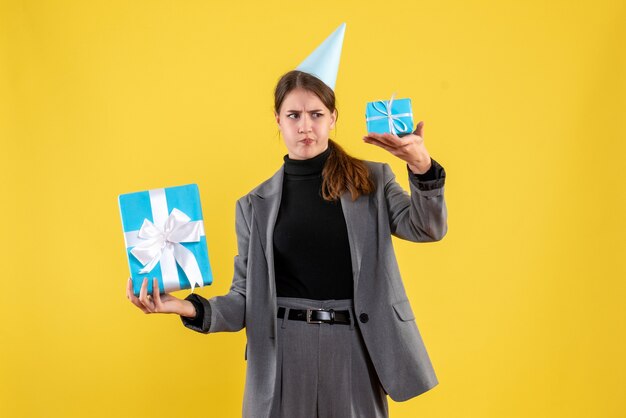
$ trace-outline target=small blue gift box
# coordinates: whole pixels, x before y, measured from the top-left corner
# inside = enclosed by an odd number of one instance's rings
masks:
[[[157,277],[160,293],[191,288],[212,284],[212,275],[209,260],[198,188],[196,184],[182,186],[172,187],[119,195],[118,199],[122,221],[126,247],[134,294],[138,295],[144,278],[148,278],[148,294],[152,293],[152,278]]]
[[[411,102],[409,98],[403,99],[396,99],[392,96],[389,101],[381,100],[367,103],[366,110],[366,115],[367,131],[374,133],[391,133],[400,136],[410,134],[413,130],[413,117],[412,113]]]

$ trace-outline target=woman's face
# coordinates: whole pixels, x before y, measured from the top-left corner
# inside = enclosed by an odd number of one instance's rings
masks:
[[[280,113],[275,115],[287,149],[289,158],[296,160],[308,159],[316,156],[325,151],[328,146],[329,132],[334,128],[336,117],[336,112],[331,113],[324,105],[317,95],[307,90],[301,89],[294,89],[286,95],[280,109]]]

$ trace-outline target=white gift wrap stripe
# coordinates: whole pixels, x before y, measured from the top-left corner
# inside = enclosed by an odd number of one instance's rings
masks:
[[[164,188],[149,190],[149,197],[151,205],[152,215],[154,225],[161,230],[163,230],[167,219],[169,214],[168,212],[166,196]]]
[[[168,211],[166,196],[165,191],[162,187],[158,189],[154,189],[149,191],[150,200],[154,225],[161,230],[163,230],[169,214]],[[173,289],[179,289],[180,287],[176,266],[176,262],[172,251],[167,251],[167,250],[162,253],[160,260],[163,287],[166,292]],[[170,246],[169,242],[167,245]]]
[[[130,231],[124,233],[125,241],[126,248],[133,247],[144,241],[143,239],[138,238],[139,229],[138,230]],[[200,230],[200,235],[205,236],[203,221],[191,221],[190,224],[199,224],[198,227]]]
[[[180,289],[180,283],[173,251],[165,250],[162,254],[159,262],[161,267],[163,288],[165,292],[168,292]],[[162,188],[148,191],[152,212],[153,224],[160,229],[163,230],[167,219],[169,215],[168,210],[165,190]],[[137,237],[139,230],[125,232],[126,247],[134,247],[144,240]],[[202,221],[194,221],[194,223],[200,223],[201,235],[204,236],[205,234]],[[171,244],[166,245],[171,246]]]

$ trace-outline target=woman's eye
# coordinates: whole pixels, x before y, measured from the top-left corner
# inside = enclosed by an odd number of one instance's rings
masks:
[[[298,114],[288,114],[287,117],[290,118],[294,119],[298,117]]]
[[[314,115],[313,113],[314,117],[318,118],[323,116],[323,113],[314,113]]]

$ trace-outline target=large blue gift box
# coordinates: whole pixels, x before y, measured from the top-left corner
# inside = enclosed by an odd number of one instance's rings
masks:
[[[152,293],[152,278],[157,277],[160,293],[192,288],[199,286],[210,285],[213,280],[209,260],[198,187],[194,184],[181,186],[172,187],[119,195],[118,199],[122,221],[126,247],[134,294],[138,295],[144,278],[148,278],[148,294]]]
[[[396,99],[392,96],[389,101],[381,100],[367,103],[366,110],[366,115],[367,131],[373,133],[391,133],[400,136],[410,134],[413,130],[413,118],[410,98],[400,99]]]

